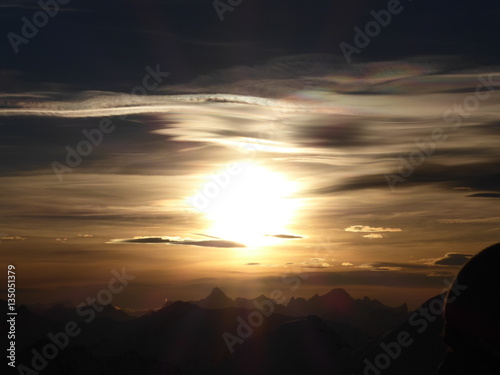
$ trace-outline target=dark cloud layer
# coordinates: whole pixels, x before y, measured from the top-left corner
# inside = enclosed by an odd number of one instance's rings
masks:
[[[479,190],[487,190],[500,191],[500,163],[498,163],[499,155],[490,157],[496,161],[492,162],[477,162],[459,163],[452,165],[441,165],[429,161],[420,166],[416,167],[414,173],[407,177],[401,185],[395,186],[408,187],[419,185],[440,185],[445,188],[466,187]],[[316,189],[310,192],[316,194],[333,194],[347,191],[378,188],[388,188],[388,184],[384,174],[368,175],[347,179],[337,184]],[[465,159],[469,153],[473,159],[475,156],[475,150],[464,150],[462,156]],[[399,160],[396,158],[393,163],[393,170],[387,171],[396,173],[399,166]]]
[[[461,266],[465,264],[472,256],[471,254],[447,253],[446,256],[436,260],[434,263],[435,265],[448,266]]]
[[[468,197],[487,198],[500,198],[500,193],[478,193],[474,194],[468,195]]]
[[[114,243],[129,243],[152,244],[161,244],[184,245],[189,245],[205,247],[232,248],[241,247],[246,247],[245,245],[237,242],[224,240],[203,240],[181,239],[177,239],[165,237],[140,237],[142,238],[122,239],[113,240]]]

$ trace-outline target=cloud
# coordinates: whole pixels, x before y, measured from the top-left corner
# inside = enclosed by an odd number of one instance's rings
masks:
[[[434,265],[455,266],[461,266],[467,262],[473,255],[469,254],[449,253],[447,253],[444,257],[436,259],[433,263]]]
[[[245,245],[237,242],[225,240],[195,240],[186,238],[186,239],[170,237],[138,237],[130,239],[118,239],[112,240],[112,243],[133,243],[152,244],[156,244],[160,243],[164,244],[183,245],[189,245],[207,247],[234,248],[237,247],[246,247]]]
[[[345,266],[354,266],[352,263],[348,262],[344,262],[340,265]]]
[[[261,264],[256,262],[252,262],[251,263],[247,263],[244,265],[252,266],[256,266]]]
[[[500,217],[490,217],[488,218],[467,219],[445,219],[437,220],[441,223],[448,224],[459,224],[480,223],[496,223],[500,222]]]
[[[26,238],[25,237],[15,236],[2,236],[4,237],[0,237],[0,241],[4,240],[7,241],[13,241],[26,240]]]
[[[500,198],[500,193],[475,193],[477,194],[473,194],[466,196],[469,197],[475,197],[492,198]]]
[[[373,267],[380,268],[384,268],[415,269],[428,269],[430,265],[425,265],[413,263],[398,262],[400,263],[392,262],[377,262],[372,264]]]
[[[274,237],[284,239],[299,239],[304,238],[301,236],[293,235],[283,234],[279,234],[271,235],[267,234],[264,236]]]
[[[449,272],[444,272],[434,271],[426,275],[429,277],[453,277],[454,275],[453,273]]]
[[[327,268],[331,266],[329,263],[325,262],[324,263],[324,259],[317,258],[313,258],[308,261],[300,264],[302,267],[309,268]]]
[[[91,238],[94,236],[91,234],[78,234],[78,237],[85,238]]]
[[[363,264],[355,267],[357,268],[366,269],[372,271],[400,271],[404,268],[399,266],[386,264]]]
[[[363,235],[362,237],[370,239],[379,239],[384,237],[384,235],[376,233],[369,233],[371,234]]]
[[[400,263],[392,262],[374,262],[376,263],[363,264],[354,267],[373,271],[390,271],[413,270],[427,270],[433,266],[430,264],[424,264],[406,263],[402,262]],[[347,264],[352,265],[351,262]]]
[[[323,270],[323,272],[310,272],[307,281],[307,287],[313,288],[316,287],[322,287],[326,285],[342,285],[343,287],[350,286],[369,285],[370,287],[381,286],[392,288],[396,286],[399,288],[438,288],[441,290],[445,285],[441,277],[428,277],[429,272],[417,272],[404,270],[388,272],[375,272],[371,269],[350,269],[344,268],[341,270]],[[267,276],[260,279],[259,281],[279,286],[282,282],[281,277],[271,276]]]
[[[399,271],[403,268],[399,267],[389,267],[386,266],[382,267],[374,267],[373,270],[378,271]]]
[[[500,175],[498,172],[498,160],[489,153],[490,160],[484,162],[466,163],[460,163],[458,162],[454,165],[442,164],[436,164],[430,161],[415,169],[415,172],[400,185],[406,187],[422,185],[438,184],[445,188],[449,189],[466,186],[478,190],[486,190],[492,193],[499,191],[500,181]],[[365,189],[383,188],[387,188],[387,181],[378,174],[365,174],[354,177],[345,179],[340,183],[333,184],[310,190],[314,194],[331,194],[341,192]],[[471,158],[475,158],[486,151],[490,152],[489,149],[482,149],[478,147],[465,148],[457,148],[455,152],[457,156],[465,160]],[[432,155],[435,157],[440,155],[445,152],[449,154],[452,150],[448,148],[442,150],[438,150]],[[396,160],[393,167],[396,173],[399,164]],[[392,157],[397,160],[397,155],[384,155],[387,157]]]
[[[344,229],[346,230],[344,231],[353,232],[364,232],[368,233],[377,232],[399,232],[403,230],[399,228],[390,228],[374,227],[358,225],[354,225]],[[375,238],[379,238],[381,237],[377,237]]]

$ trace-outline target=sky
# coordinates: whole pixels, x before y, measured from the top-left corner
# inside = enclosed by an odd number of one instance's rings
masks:
[[[70,301],[77,305],[106,286],[116,269],[136,277],[112,302],[120,307],[138,310],[159,307],[167,300],[193,300],[203,298],[217,285],[231,297],[255,297],[279,289],[289,296],[311,297],[341,286],[357,299],[367,295],[392,306],[408,303],[412,308],[442,291],[469,257],[499,240],[499,146],[500,70],[493,42],[498,34],[496,6],[483,7],[463,2],[401,2],[390,22],[363,49],[355,46],[355,27],[363,28],[374,19],[371,12],[389,9],[389,2],[314,1],[309,3],[244,1],[220,16],[213,3],[196,1],[155,1],[141,2],[67,2],[28,41],[13,48],[9,33],[22,34],[23,17],[30,19],[41,9],[35,2],[4,2],[0,9],[3,33],[0,85],[0,258],[2,265],[15,264],[19,303]],[[346,59],[341,42],[359,49]]]

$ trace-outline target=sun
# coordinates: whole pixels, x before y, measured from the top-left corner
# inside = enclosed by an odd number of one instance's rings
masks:
[[[261,166],[246,162],[236,163],[232,169],[239,172],[232,175],[226,173],[223,177],[224,184],[219,184],[218,189],[214,188],[217,178],[213,178],[211,190],[206,183],[204,191],[210,192],[210,197],[206,200],[207,204],[201,209],[211,223],[208,229],[210,235],[242,243],[248,246],[254,246],[269,245],[279,240],[268,235],[287,233],[287,226],[291,221],[296,207],[295,200],[291,197],[297,189],[297,183],[286,179],[282,174],[271,171]]]

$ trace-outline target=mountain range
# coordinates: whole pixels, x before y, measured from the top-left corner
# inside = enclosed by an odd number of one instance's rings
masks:
[[[415,312],[409,312],[406,305],[390,307],[370,298],[354,299],[344,289],[334,289],[323,295],[315,295],[308,299],[292,297],[285,306],[262,295],[253,299],[229,298],[220,288],[214,288],[207,297],[197,301],[169,301],[160,309],[135,317],[112,305],[101,306],[92,321],[69,302],[53,304],[38,304],[18,307],[16,340],[17,350],[16,364],[31,367],[35,351],[42,354],[53,341],[50,337],[64,331],[68,322],[75,322],[81,331],[74,337],[70,337],[67,346],[53,359],[47,361],[43,374],[191,374],[209,375],[222,374],[305,374],[362,374],[366,369],[366,361],[373,361],[381,350],[381,344],[397,339],[398,332],[414,330],[408,320]],[[442,318],[433,320],[423,335],[415,335],[415,344],[387,369],[379,374],[411,374],[435,372],[446,350],[441,338]],[[425,355],[426,361],[420,357],[433,347],[432,356]],[[0,300],[0,305],[6,310],[7,303]]]

